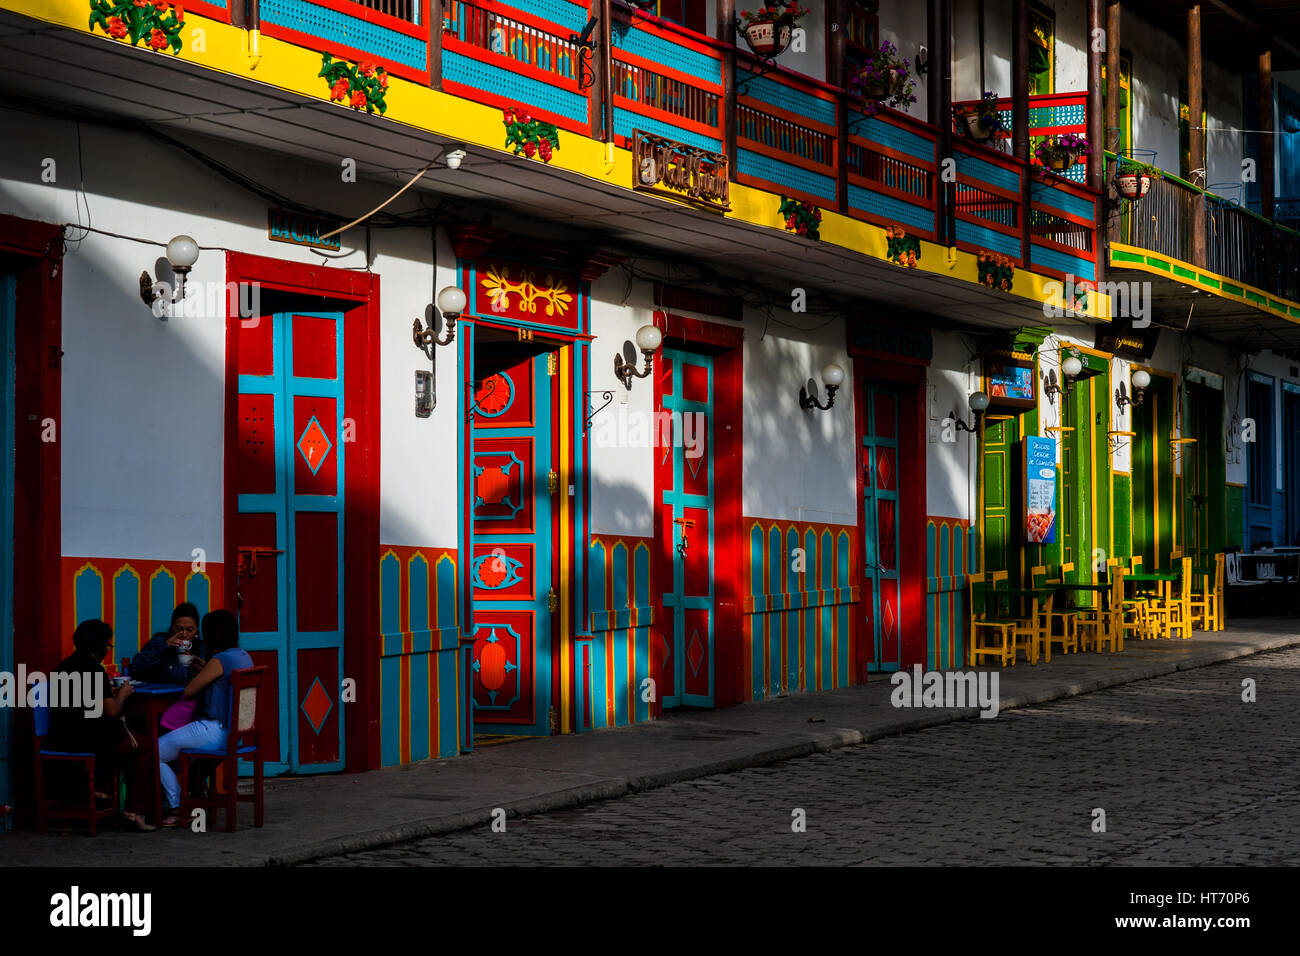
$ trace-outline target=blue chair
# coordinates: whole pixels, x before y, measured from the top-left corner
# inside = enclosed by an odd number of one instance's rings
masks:
[[[93,753],[77,753],[46,750],[43,743],[50,730],[50,716],[47,704],[48,684],[38,685],[36,699],[38,704],[33,709],[35,753],[35,796],[38,833],[44,833],[46,820],[83,820],[87,822],[90,836],[96,836],[99,819],[110,818],[114,829],[119,829],[120,811],[119,801],[120,785],[120,773],[114,768],[110,805],[102,809],[96,808],[94,793],[96,757]],[[86,800],[85,804],[62,806],[47,797],[45,782],[45,769],[47,764],[75,764],[83,767],[87,780]]]

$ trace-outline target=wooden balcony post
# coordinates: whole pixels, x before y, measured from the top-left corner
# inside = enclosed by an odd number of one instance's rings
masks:
[[[1201,128],[1203,109],[1203,102],[1200,4],[1192,4],[1188,10],[1187,19],[1187,36],[1189,127],[1190,158],[1189,163],[1189,180],[1204,189],[1208,178],[1208,172],[1199,165],[1206,163],[1204,147],[1204,132]],[[1192,199],[1191,228],[1193,264],[1203,267],[1206,265],[1206,237],[1205,204],[1203,193],[1196,193]],[[1200,184],[1196,183],[1196,169],[1201,169]]]
[[[724,45],[723,58],[723,79],[724,93],[721,116],[723,152],[728,158],[729,179],[736,181],[738,164],[736,156],[737,116],[735,0],[717,0],[717,39]]]
[[[1021,172],[1021,260],[1027,267],[1030,249],[1029,103],[1028,78],[1029,29],[1028,0],[1014,0],[1013,17],[1014,31],[1013,35],[1012,58],[1013,149],[1015,157],[1024,163]]]
[[[946,0],[927,0],[927,40],[929,48],[929,70],[927,74],[927,109],[929,122],[937,131],[936,154],[937,162],[934,183],[934,195],[936,203],[936,236],[950,247],[955,242],[947,234],[950,226],[947,184],[941,179],[944,160],[951,157],[951,139],[952,121],[948,27],[949,6]]]
[[[1275,190],[1273,115],[1273,89],[1271,63],[1271,51],[1263,51],[1259,57],[1259,136],[1258,178],[1261,195],[1261,215],[1272,223],[1275,216],[1274,194]],[[1276,260],[1275,241],[1277,237],[1274,229],[1272,240],[1267,245],[1267,287],[1269,291],[1279,292],[1279,278],[1275,264]]]
[[[1274,96],[1271,63],[1271,51],[1265,51],[1259,55],[1259,126],[1259,141],[1258,173],[1261,195],[1261,215],[1272,222],[1275,214],[1274,198],[1275,188],[1273,111]]]
[[[1105,128],[1103,132],[1103,146],[1108,147],[1113,144],[1117,152],[1122,138],[1120,134],[1120,91],[1121,4],[1116,0],[1110,0],[1107,6],[1106,41],[1106,71]],[[1107,231],[1109,241],[1123,241],[1121,217],[1107,214]]]
[[[437,90],[442,90],[442,40],[444,17],[444,0],[431,0],[429,15],[429,80],[431,88]]]
[[[1102,18],[1102,0],[1088,0],[1086,41],[1087,45],[1087,137],[1093,148],[1087,160],[1088,185],[1103,194],[1099,197],[1097,227],[1094,231],[1094,249],[1096,282],[1104,281],[1104,224],[1108,206],[1107,190],[1103,182],[1104,170],[1104,122],[1102,106],[1101,67],[1102,52],[1096,49],[1094,38],[1103,27]]]
[[[605,133],[605,92],[613,86],[606,82],[612,68],[612,53],[606,41],[607,22],[607,5],[604,0],[591,0],[589,16],[597,17],[600,22],[592,38],[597,44],[591,60],[593,79],[592,85],[588,90],[589,133],[592,138],[603,142],[608,140]]]
[[[842,213],[848,212],[848,100],[844,89],[846,85],[845,62],[847,19],[845,0],[827,0],[828,83],[840,89],[836,98],[837,110],[837,132],[836,155],[838,210]]]
[[[595,57],[597,70],[595,84],[599,84],[599,110],[602,120],[602,138],[604,142],[613,142],[615,137],[614,125],[613,96],[614,87],[612,72],[613,66],[612,43],[612,7],[611,0],[598,0],[600,39]]]

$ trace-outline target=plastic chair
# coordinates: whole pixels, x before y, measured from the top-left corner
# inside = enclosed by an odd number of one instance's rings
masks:
[[[115,830],[120,826],[120,772],[114,768],[111,792],[111,806],[101,809],[95,807],[94,787],[96,754],[46,750],[43,743],[50,730],[50,713],[47,705],[49,686],[47,682],[38,686],[35,699],[38,705],[33,708],[35,759],[35,798],[38,833],[46,833],[46,820],[70,820],[87,822],[90,836],[96,836],[99,819],[110,818]],[[74,807],[61,807],[47,797],[46,791],[45,770],[47,763],[62,764],[78,764],[83,768],[87,778],[86,804]]]
[[[187,824],[196,808],[225,809],[227,833],[237,829],[237,806],[239,802],[254,802],[254,827],[262,827],[264,815],[264,787],[263,760],[257,724],[258,696],[267,667],[258,666],[232,672],[230,685],[231,699],[230,716],[231,724],[225,750],[183,750],[179,753],[181,798],[180,815],[183,824]],[[224,794],[195,797],[191,794],[190,775],[191,763],[202,762],[211,770],[221,769],[226,783]],[[238,762],[241,757],[252,761],[254,768],[253,794],[238,794]]]
[[[1012,636],[1017,622],[1004,619],[987,617],[985,611],[985,599],[988,588],[984,581],[984,573],[967,574],[969,621],[969,665],[978,666],[981,657],[997,657],[1003,666],[1015,663]],[[982,644],[980,640],[981,635],[992,635],[996,643]]]

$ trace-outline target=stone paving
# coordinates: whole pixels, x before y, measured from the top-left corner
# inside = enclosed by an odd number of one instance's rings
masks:
[[[954,753],[915,784],[928,788],[915,807],[905,800],[879,815],[903,840],[900,855],[924,844],[926,834],[971,799],[963,789],[950,794],[952,772],[964,788],[966,776],[984,777],[1007,759],[1000,750],[1024,731],[1014,730],[1052,701],[1144,681],[1236,659],[1249,668],[1259,653],[1300,646],[1295,619],[1237,620],[1223,633],[1196,632],[1192,639],[1130,642],[1122,654],[1073,654],[1033,668],[1024,663],[1000,671],[1001,716],[994,720],[971,720],[974,709],[895,709],[888,675],[875,675],[864,685],[711,711],[675,712],[664,719],[627,728],[527,740],[477,750],[471,755],[361,773],[275,778],[266,783],[266,826],[251,828],[251,806],[241,807],[239,832],[226,834],[218,817],[208,832],[104,833],[90,840],[82,829],[41,835],[28,831],[0,834],[0,865],[126,866],[284,865],[486,826],[498,806],[510,814],[510,827],[566,825],[528,816],[572,809],[610,798],[641,794],[629,806],[667,785],[694,780],[704,795],[679,813],[679,825],[700,817],[717,824],[726,781],[703,779],[752,767],[752,778],[770,777],[773,763],[873,742],[852,758],[830,756],[795,766],[855,766],[932,738],[903,733],[946,724],[965,741],[995,741],[971,761]],[[891,777],[905,781],[921,771],[900,760],[863,770],[863,779],[845,784],[846,793],[867,795],[856,805],[845,798],[817,801],[815,791],[777,790],[773,803],[755,803],[734,827],[759,822],[788,838],[789,812],[796,805],[808,810],[809,830],[792,852],[829,840],[865,859],[885,845],[865,811],[886,798],[876,783]],[[1045,806],[1064,814],[1058,798],[1047,799],[1045,784],[1033,784],[1027,801],[1012,799],[985,822],[970,822],[961,835],[966,844],[996,837],[1004,828],[1037,820]],[[1103,720],[1083,734],[1078,721],[1058,718],[1038,749],[1047,755],[1151,718],[1132,714]],[[665,861],[663,818],[648,810],[640,841],[631,852],[641,861]],[[1016,774],[1014,784],[1057,776],[1073,765],[1058,759],[1033,773]],[[730,835],[736,846],[761,846],[768,832],[742,830]],[[1151,802],[1169,801],[1183,784],[1173,780]],[[1186,721],[1194,727],[1213,727],[1192,709]],[[710,836],[703,845],[710,860],[720,840]],[[1288,730],[1283,725],[1275,735],[1281,745]]]
[[[420,841],[318,861],[329,865],[583,865],[907,864],[1294,865],[1300,862],[1300,720],[1300,649],[1293,648],[1001,714],[997,719],[966,721],[770,765],[688,781],[571,810],[508,820],[504,834],[486,825]],[[1242,702],[1242,680],[1256,681],[1256,703]],[[791,831],[794,808],[806,812],[806,833]],[[1105,833],[1093,832],[1094,808],[1105,810]]]

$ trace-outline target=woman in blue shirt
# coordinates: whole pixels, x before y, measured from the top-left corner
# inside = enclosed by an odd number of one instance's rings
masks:
[[[231,707],[230,677],[234,671],[251,667],[254,663],[248,653],[238,647],[239,636],[238,625],[234,614],[227,610],[217,610],[203,616],[201,632],[210,657],[198,674],[186,686],[183,696],[190,699],[202,695],[201,717],[161,737],[159,741],[160,774],[168,808],[161,823],[162,827],[177,827],[181,822],[176,811],[180,802],[180,784],[172,764],[183,750],[222,750],[226,749]]]

